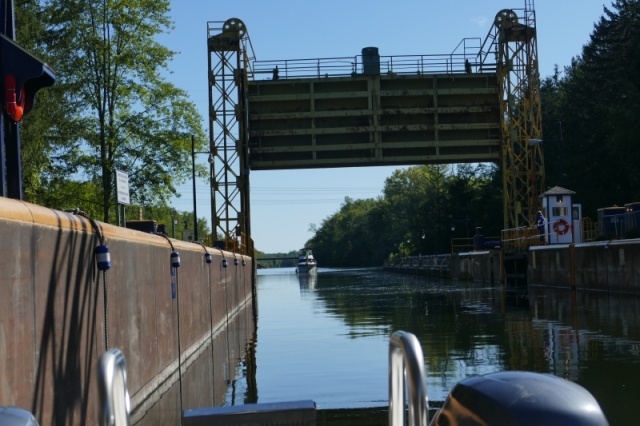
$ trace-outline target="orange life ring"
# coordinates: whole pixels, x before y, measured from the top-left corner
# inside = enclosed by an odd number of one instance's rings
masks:
[[[570,227],[567,221],[563,219],[559,219],[556,223],[555,221],[553,228],[557,235],[563,235],[567,233],[569,231]]]

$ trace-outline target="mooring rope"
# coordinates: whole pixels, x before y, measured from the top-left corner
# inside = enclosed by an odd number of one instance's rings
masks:
[[[170,260],[171,258],[170,268],[172,291],[172,299],[173,297],[173,292],[175,289],[177,326],[177,339],[178,361],[179,387],[180,407],[180,411],[183,412],[183,397],[182,374],[181,369],[182,365],[181,354],[181,339],[180,316],[179,282],[178,269],[181,264],[179,253],[176,251],[170,238],[163,234],[156,234],[165,237],[170,245],[171,249]]]
[[[99,271],[102,271],[103,291],[104,328],[104,333],[105,351],[109,349],[109,326],[108,303],[108,289],[107,272],[111,267],[111,262],[109,249],[105,242],[105,238],[101,228],[97,221],[87,215],[84,211],[79,208],[75,208],[73,209],[65,210],[65,212],[84,217],[91,223],[93,230],[96,234],[100,244],[95,247],[94,252],[97,267]],[[98,274],[97,283],[98,287],[100,284],[100,280]]]

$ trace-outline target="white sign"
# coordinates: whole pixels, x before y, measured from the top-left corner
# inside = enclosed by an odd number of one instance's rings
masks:
[[[194,241],[194,230],[190,229],[183,229],[183,241],[195,242]]]
[[[129,183],[128,178],[128,173],[116,170],[116,179],[117,201],[118,203],[130,205]]]

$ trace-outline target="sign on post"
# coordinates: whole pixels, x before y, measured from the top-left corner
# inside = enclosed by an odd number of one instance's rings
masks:
[[[183,241],[195,242],[194,239],[195,235],[194,234],[194,230],[190,229],[183,229]]]
[[[129,205],[130,203],[129,183],[128,178],[128,173],[118,170],[116,170],[116,181],[117,199],[117,203]]]

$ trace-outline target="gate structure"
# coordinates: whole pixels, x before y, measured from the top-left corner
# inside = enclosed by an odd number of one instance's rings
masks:
[[[222,235],[224,248],[238,252],[253,254],[250,225],[249,179],[248,152],[247,147],[246,96],[247,72],[250,68],[251,54],[250,41],[244,24],[240,19],[233,18],[223,22],[208,22],[207,33],[208,59],[210,152],[213,159],[210,176],[213,230],[213,240],[217,240],[216,235]]]
[[[491,69],[491,62],[495,63],[500,89],[502,140],[501,149],[503,180],[504,229],[517,228],[535,221],[536,213],[541,207],[541,194],[546,191],[542,143],[540,85],[537,48],[537,35],[534,4],[534,0],[525,0],[525,10],[506,9],[499,12],[480,52],[481,69]]]
[[[211,147],[218,160],[212,175],[212,189],[222,194],[223,205],[216,207],[216,225],[225,224],[221,229],[227,240],[240,238],[243,245],[250,241],[249,204],[249,169],[262,170],[423,164],[495,162],[502,165],[504,196],[504,227],[511,228],[527,225],[533,220],[541,202],[538,197],[544,190],[544,170],[541,144],[532,143],[541,140],[541,119],[534,0],[525,0],[525,9],[500,10],[486,39],[465,39],[451,55],[380,56],[376,48],[367,47],[356,57],[304,60],[250,61],[246,48],[250,46],[244,25],[237,19],[225,21],[221,34],[209,35],[211,128]],[[217,56],[217,63],[212,63],[211,56]]]

